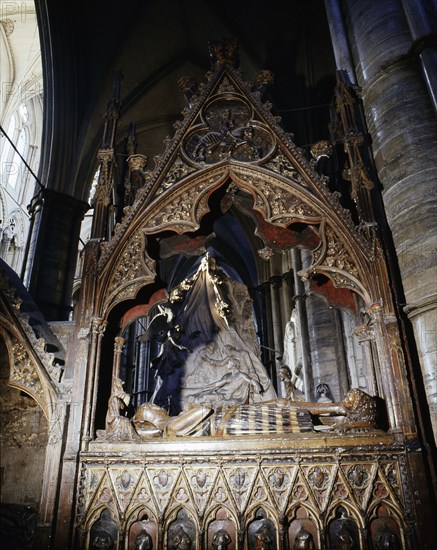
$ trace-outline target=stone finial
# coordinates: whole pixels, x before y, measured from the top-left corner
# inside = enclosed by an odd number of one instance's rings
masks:
[[[272,71],[268,70],[262,70],[257,73],[257,74],[255,78],[255,84],[258,86],[268,86],[273,84],[274,82],[274,75]]]
[[[236,39],[223,39],[220,41],[210,41],[208,45],[209,47],[209,53],[212,67],[215,68],[222,65],[227,64],[238,67],[239,63],[238,48],[238,43]]]
[[[178,84],[179,90],[183,93],[186,100],[189,108],[191,109],[194,99],[199,96],[199,91],[197,82],[191,77],[183,76],[178,80]]]

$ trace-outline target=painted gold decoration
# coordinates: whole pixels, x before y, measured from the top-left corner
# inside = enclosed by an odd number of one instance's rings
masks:
[[[108,293],[111,297],[119,296],[119,299],[129,296],[133,296],[137,287],[134,285],[127,285],[135,279],[140,279],[144,282],[154,280],[155,274],[155,263],[147,254],[144,248],[144,237],[141,232],[137,232],[130,241],[126,244],[116,267],[113,272],[111,281],[109,286]]]
[[[279,153],[263,166],[279,174],[290,178],[305,186],[306,185],[303,179],[297,170],[284,154]]]
[[[12,348],[14,360],[13,367],[10,374],[9,382],[32,394],[39,402],[43,399],[44,393],[43,387],[34,363],[23,344],[19,343],[15,343]]]
[[[195,171],[195,168],[186,164],[179,156],[175,161],[173,166],[166,175],[164,179],[156,193],[158,195],[171,187],[189,174]]]

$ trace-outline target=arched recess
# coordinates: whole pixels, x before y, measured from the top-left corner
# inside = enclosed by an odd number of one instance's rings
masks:
[[[2,406],[1,423],[1,437],[2,501],[7,508],[8,504],[12,504],[33,509],[35,516],[38,509],[43,490],[44,461],[49,434],[49,427],[47,419],[39,403],[27,392],[9,382],[13,367],[10,360],[5,338],[5,334],[1,325],[0,330],[0,388]],[[31,535],[36,523],[32,526],[32,517],[29,513],[29,523],[26,527]]]
[[[13,395],[28,396],[22,400],[35,405],[26,408],[33,409],[34,423],[30,430],[30,434],[25,433],[27,420],[23,407],[18,414],[14,411],[12,422],[23,433],[18,433],[18,441],[23,437],[20,448],[15,456],[12,448],[3,456],[13,468],[5,474],[5,480],[11,472],[21,472],[14,489],[14,497],[20,498],[20,491],[30,494],[25,488],[41,483],[39,499],[38,498],[39,525],[48,525],[52,524],[56,497],[56,483],[59,475],[60,459],[68,399],[60,382],[63,367],[57,362],[61,358],[46,350],[46,341],[42,338],[38,338],[29,322],[29,316],[21,311],[23,300],[23,291],[14,279],[10,279],[6,269],[0,278],[0,338],[2,342],[1,360],[5,362],[7,373],[5,382]],[[30,480],[25,473],[27,468],[20,469],[15,466],[21,463],[31,465]],[[38,438],[37,449],[33,449],[34,437]],[[32,454],[26,462],[24,457],[26,453]]]
[[[249,166],[233,161],[189,174],[177,188],[165,190],[141,210],[136,206],[135,216],[129,211],[124,222],[117,228],[114,242],[105,244],[99,262],[95,312],[107,325],[103,338],[101,364],[105,366],[106,376],[100,376],[98,412],[103,410],[110,393],[111,368],[115,360],[112,354],[115,338],[126,338],[124,331],[127,320],[137,315],[143,305],[146,315],[157,302],[165,302],[173,288],[192,275],[198,265],[200,257],[208,251],[214,255],[229,275],[244,283],[250,290],[257,334],[262,333],[260,341],[262,359],[278,390],[279,385],[275,355],[266,350],[278,350],[278,338],[274,333],[273,322],[269,320],[262,284],[276,273],[276,257],[304,248],[311,262],[300,270],[299,277],[310,277],[323,286],[330,299],[340,299],[337,295],[345,295],[341,301],[357,311],[367,309],[374,301],[375,291],[368,251],[369,245],[354,229],[349,218],[331,203],[325,203],[300,182],[257,166]],[[97,422],[98,428],[103,426],[103,412]]]
[[[125,208],[122,220],[116,227],[113,238],[101,246],[101,253],[89,286],[94,285],[92,310],[97,320],[107,326],[101,349],[117,347],[114,356],[101,361],[98,353],[92,350],[93,369],[103,365],[116,374],[123,345],[120,320],[129,309],[149,301],[158,289],[169,294],[192,275],[197,262],[208,250],[211,228],[225,217],[237,219],[247,238],[249,253],[254,265],[252,276],[242,281],[248,290],[253,281],[254,324],[262,354],[262,362],[274,386],[279,390],[280,359],[284,346],[282,329],[290,318],[292,307],[299,311],[299,322],[304,329],[305,308],[299,304],[307,296],[308,286],[316,284],[320,293],[359,312],[360,327],[369,331],[380,371],[369,384],[374,394],[386,399],[390,427],[402,426],[408,431],[415,431],[406,407],[402,405],[409,400],[405,387],[400,393],[395,386],[392,374],[395,369],[406,370],[401,357],[394,355],[389,341],[390,315],[395,318],[387,271],[374,223],[366,222],[355,225],[350,211],[343,208],[337,194],[330,191],[327,182],[281,129],[269,109],[230,66],[218,65],[192,107],[183,112],[184,120],[176,125],[176,135],[166,141],[166,149],[151,173],[138,168],[143,184],[137,191],[134,202]],[[310,353],[307,345],[302,354],[303,382],[306,400],[313,401],[315,392]],[[293,278],[290,297],[297,302],[281,310],[281,285],[288,276]],[[291,258],[285,270],[277,272],[281,253]],[[99,228],[105,212],[105,203],[102,199],[97,220]],[[344,383],[336,398],[341,398],[348,387]],[[170,266],[165,260],[183,255]],[[219,267],[229,267],[219,254]],[[232,108],[239,122],[230,121]],[[234,239],[230,238],[227,252],[231,252]],[[108,386],[100,401],[109,398]],[[307,341],[309,336],[302,331],[302,340]],[[234,139],[229,147],[229,131]],[[166,245],[168,257],[162,255]]]
[[[154,260],[146,255],[144,259],[138,256],[138,252],[147,252],[147,235],[171,231],[177,234],[194,233],[198,230],[202,219],[209,210],[209,198],[219,188],[227,184],[231,198],[239,192],[250,194],[253,200],[249,208],[260,215],[261,221],[276,229],[292,228],[294,224],[302,224],[312,227],[319,245],[313,252],[312,263],[301,275],[307,277],[320,273],[329,277],[335,286],[349,288],[363,297],[365,306],[369,307],[380,299],[372,277],[370,246],[355,229],[347,215],[339,215],[338,210],[343,210],[338,204],[324,203],[308,189],[293,180],[285,178],[259,167],[248,166],[232,162],[188,176],[176,189],[163,192],[140,212],[130,212],[115,234],[119,237],[105,246],[99,265],[101,274],[98,310],[100,316],[104,318],[111,307],[121,300],[135,295],[139,288],[154,278]],[[287,248],[287,243],[281,243],[276,250]],[[267,245],[276,245],[275,237]],[[134,213],[138,216],[129,224]],[[130,265],[135,256],[134,266]]]

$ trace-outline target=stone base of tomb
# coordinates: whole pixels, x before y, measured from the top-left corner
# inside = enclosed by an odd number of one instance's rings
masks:
[[[228,540],[228,548],[296,548],[301,539],[313,542],[314,548],[335,547],[347,536],[359,548],[375,547],[377,538],[386,537],[408,548],[410,532],[407,522],[411,497],[405,466],[406,458],[405,448],[396,442],[395,435],[374,431],[363,434],[338,435],[317,433],[236,437],[210,437],[155,439],[140,443],[95,441],[90,443],[89,450],[81,455],[81,478],[77,524],[83,548],[95,548],[95,539],[105,532],[114,541],[115,548],[138,549],[142,540],[145,548],[176,548],[181,536],[191,548],[214,548],[214,540]],[[265,546],[256,546],[258,539],[264,539]]]

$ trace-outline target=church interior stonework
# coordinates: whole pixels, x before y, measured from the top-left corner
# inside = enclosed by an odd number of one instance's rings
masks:
[[[435,201],[437,170],[437,3],[433,0],[184,0],[102,0],[66,2],[39,0],[34,8],[41,50],[43,86],[38,167],[25,177],[35,185],[28,202],[28,235],[17,248],[12,221],[0,236],[0,322],[1,484],[0,541],[10,550],[195,550],[433,549],[437,547],[437,398],[436,321],[437,294]],[[20,32],[20,4],[2,2],[2,49]],[[2,178],[1,207],[11,190]]]

